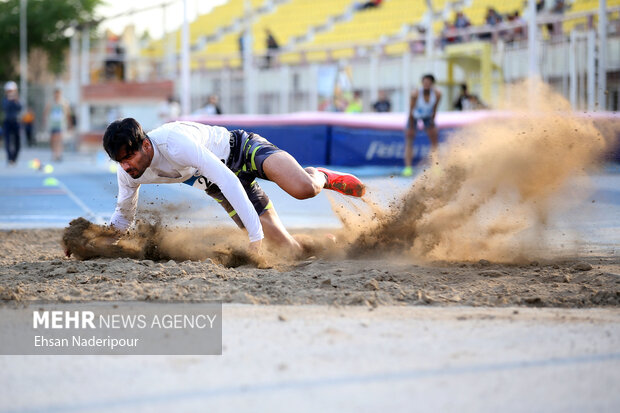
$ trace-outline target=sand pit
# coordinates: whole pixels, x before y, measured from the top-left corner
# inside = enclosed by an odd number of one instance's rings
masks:
[[[610,256],[593,256],[516,265],[494,264],[487,261],[464,263],[433,262],[425,263],[393,259],[370,259],[312,258],[268,269],[260,269],[249,263],[229,269],[209,258],[199,261],[156,261],[128,258],[100,258],[82,261],[66,257],[60,244],[62,230],[15,230],[0,232],[0,301],[49,300],[65,302],[87,300],[173,300],[196,301],[216,299],[236,303],[357,305],[369,306],[398,305],[546,306],[569,307],[620,306],[620,258]],[[203,236],[215,235],[218,230],[204,230]]]

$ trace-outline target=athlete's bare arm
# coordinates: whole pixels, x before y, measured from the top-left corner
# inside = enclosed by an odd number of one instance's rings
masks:
[[[410,103],[408,117],[407,127],[407,131],[406,135],[408,139],[413,139],[415,133],[415,129],[413,113],[418,97],[418,91],[416,90],[412,92],[410,99]]]
[[[432,118],[434,121],[437,111],[442,95],[442,93],[437,89],[435,89],[436,99],[435,106],[434,104]]]

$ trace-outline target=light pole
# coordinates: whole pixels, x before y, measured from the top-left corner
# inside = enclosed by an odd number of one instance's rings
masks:
[[[536,21],[537,17],[536,0],[528,0],[528,12],[529,16],[528,25],[528,74],[530,78],[535,78],[539,76],[537,41],[538,33]]]
[[[183,0],[183,20],[181,44],[181,109],[182,115],[187,116],[190,112],[190,73],[189,50],[189,36],[188,13],[188,9],[187,0]]]
[[[28,85],[27,81],[28,73],[27,28],[27,0],[20,0],[20,88],[21,94],[20,98],[24,108],[28,106]]]
[[[254,85],[253,49],[252,26],[252,6],[250,0],[244,0],[244,20],[243,25],[244,31],[242,41],[243,76],[244,80],[244,111],[248,114],[253,114],[256,112],[255,105],[256,101],[254,97],[255,90]]]
[[[598,32],[599,36],[598,57],[598,110],[604,111],[606,108],[606,81],[607,71],[606,73],[607,65],[607,0],[599,0],[599,11]]]

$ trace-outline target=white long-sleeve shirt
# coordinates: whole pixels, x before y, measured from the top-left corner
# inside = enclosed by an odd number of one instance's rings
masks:
[[[230,133],[226,128],[184,121],[168,123],[147,133],[152,143],[154,153],[151,163],[140,178],[134,179],[121,168],[117,168],[118,192],[117,205],[111,220],[113,226],[124,231],[129,227],[134,220],[137,207],[139,188],[141,184],[164,183],[181,183],[194,176],[203,176],[217,185],[235,210],[246,228],[251,242],[263,239],[263,232],[258,215],[236,175],[225,164],[230,152]]]

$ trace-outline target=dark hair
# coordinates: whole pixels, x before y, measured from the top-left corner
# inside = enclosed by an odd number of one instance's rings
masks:
[[[427,79],[428,79],[433,83],[435,83],[435,79],[434,75],[430,74],[425,74],[422,78],[422,80]]]
[[[111,159],[116,160],[119,152],[122,148],[126,148],[127,154],[131,154],[140,149],[144,140],[146,135],[141,126],[134,118],[125,118],[120,120],[117,120],[108,125],[103,137],[103,147],[110,157]]]
[[[464,84],[461,84],[461,87],[462,91],[466,92],[468,89],[468,87],[466,83],[462,83]]]

